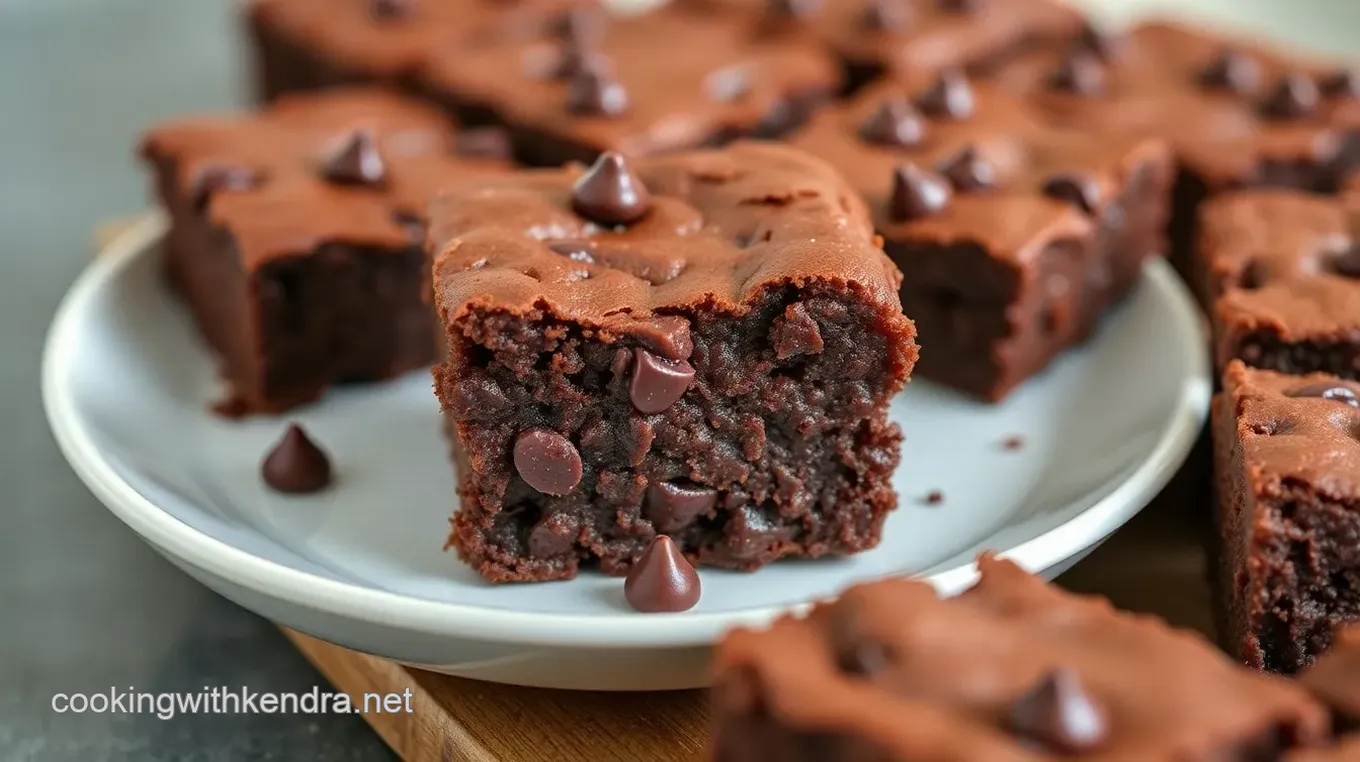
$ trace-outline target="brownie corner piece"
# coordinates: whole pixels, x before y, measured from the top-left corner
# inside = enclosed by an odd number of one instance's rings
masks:
[[[863,207],[828,165],[786,146],[744,143],[728,148],[633,160],[606,153],[593,167],[527,171],[437,200],[432,212],[435,300],[450,351],[435,371],[435,389],[449,422],[461,498],[450,543],[489,581],[540,581],[573,577],[584,564],[615,575],[626,571],[656,535],[665,533],[696,564],[750,570],[781,557],[843,555],[873,547],[896,498],[889,482],[898,459],[900,431],[887,417],[888,402],[906,382],[917,354],[913,326],[901,313],[895,290],[900,276],[874,242]]]
[[[1328,647],[1334,626],[1360,618],[1360,431],[1359,385],[1325,374],[1294,376],[1250,368],[1236,359],[1227,365],[1214,411],[1215,470],[1218,493],[1219,546],[1217,576],[1225,643],[1229,650],[1249,666],[1285,673],[1298,672]]]

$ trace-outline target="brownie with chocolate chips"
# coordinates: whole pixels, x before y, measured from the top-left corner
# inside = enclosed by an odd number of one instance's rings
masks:
[[[355,85],[409,86],[412,73],[436,52],[447,47],[491,44],[500,40],[550,37],[559,31],[565,17],[578,10],[599,11],[590,0],[246,0],[246,21],[254,52],[258,96],[267,101],[285,93]]]
[[[1162,252],[1171,164],[1165,145],[1151,138],[1094,136],[1047,126],[1026,103],[956,72],[946,72],[921,84],[886,82],[871,86],[847,103],[819,114],[790,141],[834,165],[867,201],[888,253],[904,273],[901,295],[904,310],[916,323],[926,350],[917,369],[920,375],[993,402],[1045,367],[1060,351],[1090,336],[1103,312],[1129,292],[1147,259]]]
[[[832,56],[796,43],[751,44],[737,23],[663,12],[576,26],[558,39],[448,50],[421,71],[422,86],[432,98],[469,123],[495,123],[509,128],[520,159],[532,165],[554,166],[573,160],[588,162],[605,150],[637,156],[717,145],[739,137],[775,137],[789,130],[840,87],[841,73]]]
[[[1300,687],[1284,679],[1241,669],[1196,634],[1177,631],[1152,618],[1119,612],[1102,599],[1074,595],[1047,584],[1008,561],[982,557],[978,584],[954,598],[941,598],[928,582],[901,578],[857,586],[806,615],[782,617],[764,631],[734,631],[719,645],[714,662],[712,757],[717,762],[961,761],[1036,762],[1059,759],[1206,762],[1278,759],[1284,748],[1320,746],[1327,738],[1327,712]]]
[[[1294,374],[1324,372],[1350,379],[1360,379],[1360,247],[1360,197],[1333,198],[1287,190],[1256,190],[1224,195],[1207,203],[1202,210],[1197,258],[1199,288],[1214,323],[1216,359],[1220,368],[1234,358],[1250,366]]]
[[[1098,133],[1150,135],[1168,140],[1179,164],[1171,230],[1174,263],[1189,276],[1199,206],[1205,198],[1230,190],[1253,187],[1284,187],[1333,193],[1360,164],[1360,90],[1351,71],[1338,64],[1307,60],[1257,42],[1156,20],[1120,34],[1091,30],[1071,45],[1032,52],[1000,68],[991,76],[1000,86],[1030,99],[1055,123]]]
[[[334,383],[385,379],[429,364],[438,344],[429,297],[429,267],[423,249],[423,216],[428,199],[442,186],[496,171],[506,160],[494,156],[495,134],[467,133],[460,139],[449,122],[435,110],[379,91],[345,90],[323,95],[289,96],[260,113],[185,118],[161,124],[146,133],[140,151],[153,170],[160,200],[170,219],[167,260],[170,282],[185,297],[201,332],[218,354],[230,393],[221,410],[228,413],[276,412],[313,400]],[[469,156],[456,157],[460,144]]]
[[[1223,390],[1214,403],[1213,424],[1219,536],[1216,577],[1220,631],[1229,650],[1250,666],[1287,673],[1298,671],[1327,648],[1335,625],[1360,618],[1360,431],[1360,386],[1325,374],[1294,376],[1253,369],[1234,359],[1223,374]]]
[[[435,389],[450,424],[461,499],[449,543],[489,582],[571,579],[584,565],[624,574],[658,534],[667,534],[691,563],[749,571],[782,557],[841,556],[874,547],[896,499],[890,480],[898,461],[901,432],[886,416],[890,400],[905,384],[917,355],[913,324],[902,314],[897,295],[900,274],[876,244],[865,207],[829,165],[784,145],[740,142],[730,147],[633,160],[607,152],[593,166],[524,172],[436,198],[431,214],[435,301],[448,346],[447,360],[435,368]]]

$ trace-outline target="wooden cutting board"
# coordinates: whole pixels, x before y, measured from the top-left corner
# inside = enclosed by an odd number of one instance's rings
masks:
[[[656,693],[587,693],[513,687],[449,677],[402,666],[286,630],[285,634],[337,689],[348,693],[358,706],[364,693],[412,693],[412,713],[364,715],[367,721],[404,761],[413,762],[696,762],[703,760],[706,714],[703,691]],[[1105,595],[1121,608],[1157,614],[1173,624],[1213,635],[1202,536],[1209,512],[1208,443],[1204,438],[1175,479],[1149,507],[1058,581],[1069,590]],[[127,227],[123,222],[101,227],[96,236],[101,246]]]

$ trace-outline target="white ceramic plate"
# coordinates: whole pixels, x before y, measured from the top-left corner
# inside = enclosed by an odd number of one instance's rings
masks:
[[[487,586],[441,547],[456,493],[428,374],[415,373],[392,384],[345,389],[294,415],[333,455],[339,482],[320,496],[291,498],[272,493],[259,481],[258,462],[285,425],[283,419],[222,420],[206,409],[218,393],[214,360],[196,336],[181,304],[162,286],[158,264],[163,222],[153,216],[119,239],[85,272],[62,304],[48,339],[43,379],[46,410],[60,446],[82,479],[117,515],[178,566],[229,598],[278,622],[349,647],[452,674],[503,682],[569,688],[635,690],[703,685],[706,649],[728,626],[758,622],[838,591],[854,581],[900,573],[921,574],[949,593],[973,580],[972,558],[980,548],[1002,551],[1028,568],[1052,576],[1086,553],[1144,506],[1172,476],[1196,438],[1210,394],[1201,326],[1190,298],[1168,267],[1153,263],[1131,300],[1107,321],[1095,342],[1069,355],[998,407],[974,403],[918,380],[894,402],[892,413],[907,435],[896,483],[902,506],[889,520],[881,547],[852,559],[776,564],[753,575],[704,570],[702,601],[690,612],[666,616],[634,614],[623,601],[621,581],[590,572],[571,582],[510,586]],[[1010,435],[1024,436],[1024,447],[1011,452],[1000,445]],[[926,507],[921,497],[938,488],[944,504]]]

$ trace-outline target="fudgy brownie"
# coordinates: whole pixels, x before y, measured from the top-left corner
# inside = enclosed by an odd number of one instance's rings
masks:
[[[956,598],[942,600],[928,583],[903,578],[853,587],[833,603],[817,605],[807,617],[784,617],[764,631],[736,631],[720,644],[715,659],[713,759],[719,762],[874,760],[884,762],[1036,762],[1064,758],[1150,762],[1214,762],[1276,759],[1285,747],[1321,745],[1328,729],[1326,712],[1299,687],[1284,679],[1240,669],[1197,635],[1173,630],[1151,617],[1120,613],[1102,599],[1076,596],[1046,584],[1009,562],[980,558],[980,582]]]
[[[1339,65],[1307,61],[1255,42],[1163,22],[1149,22],[1123,34],[1101,33],[1093,28],[1074,45],[1033,52],[1001,68],[992,75],[1001,86],[1029,98],[1056,123],[1099,133],[1150,135],[1168,140],[1181,167],[1175,189],[1171,235],[1175,264],[1188,276],[1198,206],[1204,198],[1227,190],[1258,186],[1281,186],[1331,193],[1360,163],[1360,90],[1352,73]]]
[[[900,275],[875,243],[864,207],[830,166],[785,145],[740,142],[729,148],[633,160],[609,152],[590,168],[531,171],[435,200],[431,214],[435,301],[448,341],[448,360],[435,368],[435,389],[452,426],[461,500],[449,543],[489,581],[540,581],[573,577],[583,564],[624,574],[657,534],[667,534],[692,563],[749,571],[781,557],[843,555],[874,547],[896,498],[889,480],[898,461],[900,430],[887,417],[888,402],[905,384],[917,355],[912,322],[902,315],[896,292]]]
[[[1247,365],[1289,373],[1324,372],[1351,379],[1360,379],[1360,228],[1360,198],[1338,199],[1286,190],[1258,190],[1227,194],[1204,205],[1196,264],[1200,289],[1215,326],[1215,354],[1220,368],[1233,358],[1244,360]]]
[[[1360,387],[1328,375],[1291,376],[1249,368],[1233,360],[1223,374],[1223,390],[1214,404],[1215,472],[1218,492],[1217,521],[1220,531],[1217,577],[1221,629],[1227,648],[1250,666],[1292,674],[1327,648],[1334,625],[1360,617],[1360,411],[1357,399]]]
[[[917,86],[887,81],[870,87],[846,104],[819,114],[791,142],[832,163],[868,202],[887,252],[905,274],[901,295],[904,311],[915,321],[925,347],[917,373],[976,396],[995,401],[1042,368],[1063,349],[1089,336],[1103,311],[1124,296],[1135,282],[1147,257],[1161,254],[1172,163],[1162,142],[1137,137],[1095,136],[1047,127],[1025,103],[951,71]]]
[[[664,12],[579,27],[561,39],[448,50],[422,72],[423,84],[431,96],[467,122],[504,124],[513,135],[517,155],[528,164],[551,166],[574,160],[588,162],[607,149],[636,156],[722,144],[738,137],[776,137],[802,121],[807,112],[838,90],[841,74],[835,60],[822,51],[792,43],[751,44],[738,24],[719,19],[699,19],[676,13]]]
[[[932,72],[948,68],[984,69],[1031,47],[1049,45],[1076,37],[1082,28],[1081,16],[1067,4],[1048,0],[676,0],[677,8],[704,13],[725,13],[743,16],[754,26],[758,38],[809,38],[835,52],[846,65],[852,85],[860,85],[885,73]]]
[[[429,364],[435,351],[437,334],[429,301],[429,266],[423,248],[423,218],[427,201],[441,187],[503,166],[504,160],[484,155],[495,150],[495,135],[471,132],[456,138],[451,124],[436,110],[376,91],[358,90],[285,98],[261,113],[184,119],[161,124],[147,133],[140,150],[155,172],[158,193],[172,223],[168,239],[168,271],[173,286],[186,298],[201,332],[221,356],[223,376],[232,390],[222,412],[276,412],[315,399],[332,383],[383,379]],[[459,146],[473,156],[454,158]]]
[[[258,93],[266,101],[287,92],[306,91],[342,85],[408,86],[411,73],[437,51],[448,46],[483,44],[507,38],[530,38],[551,35],[567,10],[590,5],[584,0],[247,0],[247,25],[254,48]]]

